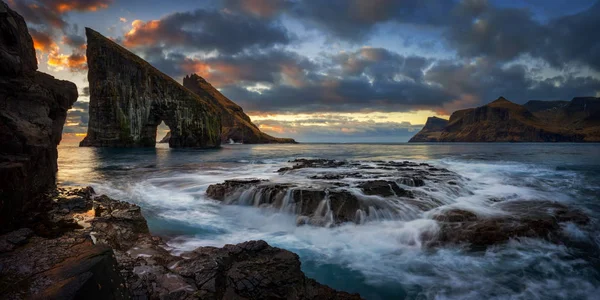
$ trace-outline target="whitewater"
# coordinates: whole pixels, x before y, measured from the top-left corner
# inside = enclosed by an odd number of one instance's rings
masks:
[[[299,254],[305,274],[336,289],[359,293],[367,299],[596,299],[600,292],[600,229],[598,219],[600,212],[600,144],[303,144],[295,145],[223,145],[221,149],[208,150],[171,149],[161,143],[155,149],[112,149],[80,148],[75,145],[60,145],[58,183],[65,186],[93,186],[98,193],[140,205],[153,233],[165,237],[172,252],[179,253],[201,246],[220,246],[259,239]],[[278,182],[306,183],[307,176],[339,171],[317,169],[282,175],[277,170],[291,166],[290,161],[298,158],[320,158],[369,164],[373,161],[425,163],[457,173],[457,186],[430,183],[424,187],[409,187],[419,199],[435,199],[440,206],[427,210],[406,209],[402,214],[378,214],[359,224],[350,222],[335,226],[297,225],[298,217],[289,210],[253,206],[251,202],[226,204],[207,197],[206,191],[209,186],[233,179],[257,178]],[[458,208],[489,216],[504,214],[493,205],[496,200],[554,201],[584,212],[591,220],[585,228],[569,223],[561,223],[562,231],[575,243],[565,244],[537,238],[518,238],[477,251],[457,244],[433,248],[424,246],[423,233],[439,231],[439,223],[431,217],[439,210]]]

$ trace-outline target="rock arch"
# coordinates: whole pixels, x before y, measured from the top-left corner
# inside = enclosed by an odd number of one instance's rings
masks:
[[[90,117],[87,135],[79,146],[104,147],[153,147],[156,143],[156,128],[163,120],[171,130],[170,147],[195,147],[204,148],[219,147],[221,140],[221,116],[213,105],[190,91],[134,54],[93,30],[86,27],[87,42],[88,78],[90,86]]]

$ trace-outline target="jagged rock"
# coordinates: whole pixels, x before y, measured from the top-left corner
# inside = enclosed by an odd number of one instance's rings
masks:
[[[523,201],[515,200],[497,203],[494,205],[505,211],[507,215],[493,216],[479,216],[467,210],[455,209],[443,211],[434,215],[433,219],[439,221],[440,226],[438,234],[427,238],[429,246],[434,246],[450,244],[466,244],[475,249],[484,249],[489,246],[506,242],[511,239],[528,238],[539,238],[557,242],[567,240],[567,238],[561,238],[561,228],[560,223],[569,222],[584,226],[589,223],[589,217],[579,210],[571,209],[562,204],[548,201]]]
[[[86,28],[87,48],[88,80],[90,84],[90,117],[87,136],[79,145],[98,147],[154,147],[156,142],[156,128],[163,121],[171,129],[170,147],[196,147],[205,148],[220,146],[221,124],[219,112],[212,104],[193,93],[137,56],[90,28]]]
[[[531,101],[523,105],[513,103],[502,97],[484,106],[460,110],[453,113],[446,125],[441,127],[441,122],[436,126],[427,125],[417,134],[408,142],[595,142],[600,141],[600,99],[592,97],[577,97],[570,101]]]
[[[246,144],[269,143],[296,143],[295,140],[288,138],[276,138],[262,132],[256,125],[252,123],[248,115],[246,115],[241,107],[226,97],[222,94],[203,78],[195,74],[191,74],[183,78],[183,86],[190,90],[202,98],[215,105],[221,116],[222,127],[221,134],[221,141],[225,143],[232,139],[235,142],[241,142]]]
[[[32,41],[23,18],[8,7],[4,2],[0,2],[0,85],[0,156],[0,233],[13,229],[23,218],[25,212],[39,208],[42,204],[38,196],[55,185],[57,166],[57,146],[62,136],[62,130],[66,117],[66,112],[77,99],[77,88],[73,83],[54,79],[52,76],[36,71],[37,63]]]
[[[281,176],[275,182],[257,179],[244,179],[228,180],[223,183],[210,185],[206,192],[208,197],[221,201],[225,204],[249,205],[274,209],[296,214],[298,225],[310,224],[320,226],[333,226],[348,222],[362,223],[371,219],[416,218],[420,213],[442,205],[445,203],[429,196],[420,188],[426,186],[426,179],[440,187],[445,186],[454,193],[462,187],[460,176],[446,169],[434,167],[425,163],[420,164],[408,161],[399,162],[367,161],[358,162],[320,159],[294,159],[291,166],[282,168],[277,171]],[[328,169],[328,173],[322,173],[322,169]],[[303,176],[302,180],[298,180],[297,175]]]
[[[250,241],[235,245],[227,245],[222,248],[210,247],[201,247],[176,257],[166,250],[167,246],[161,238],[152,236],[138,206],[103,196],[96,196],[91,188],[78,189],[62,189],[50,195],[52,205],[47,212],[46,222],[55,223],[46,227],[63,227],[58,236],[44,237],[45,233],[25,228],[0,236],[0,299],[39,298],[84,299],[123,299],[127,298],[156,299],[266,299],[360,299],[360,296],[336,291],[304,276],[301,270],[298,256],[288,251],[270,246],[265,241]],[[73,207],[66,214],[58,213],[63,207]],[[3,248],[8,243],[11,249]],[[69,206],[70,201],[77,203]]]

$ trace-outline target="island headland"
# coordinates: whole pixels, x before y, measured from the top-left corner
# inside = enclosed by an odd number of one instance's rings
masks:
[[[481,107],[459,110],[452,113],[449,120],[442,119],[437,117],[430,117],[421,131],[416,134],[409,142],[600,142],[600,98],[590,97],[577,97],[569,101],[541,101],[533,100],[521,105],[512,102],[500,96],[497,100]]]

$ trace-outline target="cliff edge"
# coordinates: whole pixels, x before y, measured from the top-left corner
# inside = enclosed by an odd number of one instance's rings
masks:
[[[517,104],[502,97],[484,106],[460,110],[453,113],[445,127],[427,125],[408,142],[600,142],[600,99],[592,97],[577,97],[570,101],[530,101],[523,105]]]

